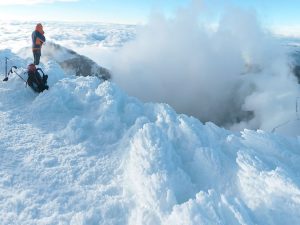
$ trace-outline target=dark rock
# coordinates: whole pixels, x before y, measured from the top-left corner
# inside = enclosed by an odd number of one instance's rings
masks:
[[[72,50],[55,43],[49,41],[43,46],[42,53],[42,61],[49,60],[53,60],[57,62],[67,74],[73,74],[77,76],[95,76],[101,79],[107,80],[111,79],[111,74],[109,70],[99,65],[91,59],[85,56],[79,54]],[[24,57],[32,57],[32,53],[31,48],[28,47],[23,49],[18,53]]]
[[[100,66],[95,62],[89,58],[85,56],[79,54],[74,51],[56,44],[49,41],[43,50],[43,56],[50,59],[54,59],[67,73],[75,74],[77,76],[96,76],[103,79],[107,80],[111,78],[111,75],[109,70],[105,68]]]

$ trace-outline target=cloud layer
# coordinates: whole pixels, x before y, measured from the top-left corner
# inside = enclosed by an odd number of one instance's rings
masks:
[[[291,74],[287,62],[285,51],[267,31],[263,29],[254,12],[240,9],[232,9],[223,15],[218,24],[217,28],[213,30],[203,24],[199,25],[197,18],[198,12],[192,9],[179,10],[175,18],[168,19],[162,15],[155,15],[148,24],[140,29],[135,40],[125,45],[121,51],[116,55],[112,70],[115,74],[115,81],[123,87],[129,93],[146,101],[165,102],[175,107],[177,111],[198,117],[203,121],[212,121],[220,125],[234,129],[255,128],[270,130],[279,124],[294,117],[295,111],[295,100],[299,93],[298,85],[295,79]]]

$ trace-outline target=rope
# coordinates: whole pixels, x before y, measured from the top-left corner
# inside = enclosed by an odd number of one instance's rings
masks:
[[[295,103],[296,107],[295,109],[296,111],[296,119],[291,119],[283,123],[278,125],[279,126],[274,127],[271,132],[273,133],[277,130],[276,129],[284,126],[292,122],[299,121],[300,119],[300,97],[297,97],[296,100],[296,105]]]
[[[291,122],[296,121],[299,119],[295,120],[289,120],[273,128],[271,132],[273,133],[277,130],[276,129],[286,125],[290,123]]]

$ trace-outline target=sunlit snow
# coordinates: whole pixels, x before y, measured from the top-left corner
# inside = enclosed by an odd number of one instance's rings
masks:
[[[0,212],[1,224],[129,224],[133,225],[156,224],[175,225],[200,224],[211,225],[220,224],[297,224],[300,220],[300,137],[288,137],[269,132],[245,130],[235,133],[218,127],[210,122],[203,124],[198,119],[177,113],[168,104],[146,103],[128,95],[112,82],[105,82],[95,77],[84,77],[66,76],[58,64],[51,60],[41,65],[49,76],[50,89],[40,94],[33,93],[18,76],[10,75],[8,82],[0,82]],[[28,62],[9,50],[1,50],[0,58],[9,57],[22,68],[26,68]],[[0,71],[4,71],[4,65],[0,65]]]
[[[30,35],[36,22],[0,22],[0,224],[42,224],[185,225],[248,224],[267,225],[299,224],[300,218],[300,77],[296,78],[294,69],[298,68],[300,74],[299,38],[279,38],[264,29],[257,17],[250,12],[237,10],[222,17],[214,29],[197,23],[190,10],[179,10],[172,20],[157,14],[144,25],[125,25],[98,23],[43,22],[47,41],[44,47],[40,66],[49,76],[49,90],[37,95],[17,75],[11,74],[7,82],[3,82],[5,67],[5,57],[8,57],[8,68],[14,65],[19,66],[17,72],[26,80],[26,66],[32,62]],[[76,77],[73,67],[68,72],[57,63],[71,56],[66,54],[70,49],[92,59],[112,72],[112,80],[104,81],[94,76]],[[53,50],[54,43],[69,49]]]

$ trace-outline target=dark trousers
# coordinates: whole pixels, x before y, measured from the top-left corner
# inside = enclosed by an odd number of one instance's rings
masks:
[[[39,65],[41,54],[41,50],[33,50],[34,63],[35,65]]]

